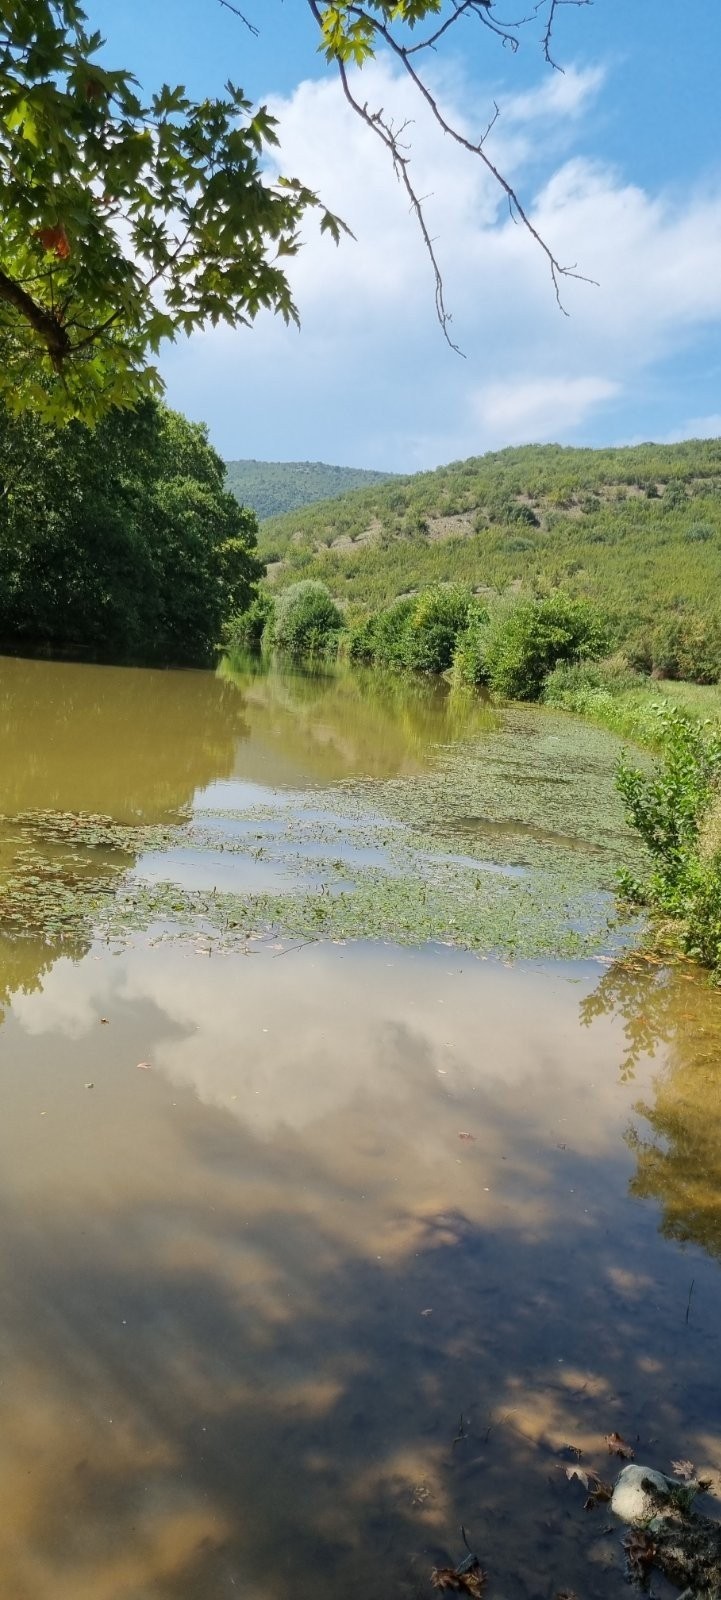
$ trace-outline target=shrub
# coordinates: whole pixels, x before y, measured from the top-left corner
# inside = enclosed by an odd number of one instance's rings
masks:
[[[721,619],[715,615],[705,615],[695,612],[683,612],[668,616],[643,636],[629,643],[626,650],[630,665],[642,671],[652,671],[662,677],[706,684],[718,682],[721,678]]]
[[[459,587],[438,585],[424,590],[419,595],[402,597],[354,628],[350,637],[349,653],[351,660],[370,662],[380,666],[438,674],[451,666],[457,638],[467,621],[469,602],[468,593]]]
[[[354,629],[350,639],[349,653],[352,660],[399,668],[405,666],[405,636],[407,624],[415,604],[415,597],[401,597],[390,606],[375,614]]]
[[[453,676],[456,683],[471,687],[478,687],[487,683],[487,672],[484,649],[485,634],[489,620],[489,612],[487,606],[475,600],[470,603],[465,627],[457,638],[453,661]]]
[[[467,622],[469,603],[467,592],[455,586],[438,586],[425,591],[418,596],[406,623],[404,647],[404,665],[412,670],[438,674],[451,667],[457,638]]]
[[[531,506],[526,503],[511,503],[506,508],[504,520],[509,524],[518,524],[529,527],[538,528],[540,524],[540,520]]]
[[[316,580],[307,579],[291,585],[281,593],[276,604],[272,638],[275,646],[295,659],[311,658],[326,654],[337,644],[338,635],[343,626],[343,617],[325,584]]]
[[[660,713],[664,757],[654,773],[650,776],[629,765],[624,757],[619,764],[617,782],[629,819],[640,834],[650,854],[653,868],[645,883],[623,873],[619,884],[625,896],[678,920],[683,948],[719,975],[721,968],[721,843],[719,821],[721,794],[721,728],[695,722],[687,713],[675,708]]]
[[[678,478],[672,478],[667,484],[663,496],[663,509],[670,512],[686,504],[687,494],[685,482]]]
[[[608,649],[608,630],[602,617],[589,602],[557,594],[541,600],[518,600],[501,604],[492,611],[480,644],[488,683],[492,690],[506,698],[531,700],[539,698],[547,675],[559,661],[578,661],[602,656]]]
[[[275,605],[272,597],[267,590],[259,590],[247,609],[231,617],[223,632],[223,643],[226,649],[253,654],[260,651],[264,636],[268,639],[272,634],[275,612]]]

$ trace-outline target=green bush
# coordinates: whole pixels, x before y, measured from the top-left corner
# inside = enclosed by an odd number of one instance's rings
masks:
[[[381,666],[427,673],[439,674],[451,666],[457,639],[467,621],[469,602],[467,591],[454,585],[429,587],[416,596],[404,596],[353,629],[349,644],[349,655],[352,660],[366,662]]]
[[[437,586],[424,591],[416,599],[405,628],[404,664],[408,669],[428,673],[440,674],[451,666],[457,638],[467,622],[469,603],[468,593],[456,586],[443,587]]]
[[[486,605],[475,599],[469,605],[466,625],[457,638],[453,661],[453,678],[456,683],[470,687],[478,687],[486,684],[488,677],[484,646],[489,620],[489,611]]]
[[[343,616],[325,584],[316,580],[302,580],[283,591],[277,600],[271,639],[276,648],[297,660],[324,656],[337,646],[338,636],[343,626]]]
[[[540,527],[540,520],[531,506],[526,503],[512,503],[506,507],[504,521],[509,524],[518,524],[524,526],[536,528]]]
[[[249,654],[259,653],[264,637],[271,639],[275,614],[275,605],[272,597],[267,590],[259,590],[247,609],[232,616],[223,631],[223,643],[225,648]]]
[[[545,678],[560,661],[577,661],[599,657],[608,650],[608,630],[604,620],[590,602],[570,597],[559,593],[540,600],[517,600],[503,602],[493,609],[480,642],[487,682],[494,692],[508,699],[536,700],[541,694]]]
[[[351,634],[349,652],[351,660],[385,667],[402,668],[406,665],[405,648],[406,629],[416,603],[416,597],[401,597],[391,605],[376,613],[354,629]]]
[[[629,898],[678,921],[682,943],[687,953],[711,967],[717,976],[721,975],[721,727],[695,722],[685,711],[665,708],[661,713],[663,758],[651,777],[630,765],[624,757],[619,764],[617,782],[630,821],[639,832],[649,852],[653,867],[645,883],[621,873],[621,891]]]
[[[695,611],[671,613],[642,635],[629,642],[624,650],[630,665],[638,671],[654,672],[664,678],[706,684],[718,683],[721,679],[721,617],[715,614],[704,615]]]

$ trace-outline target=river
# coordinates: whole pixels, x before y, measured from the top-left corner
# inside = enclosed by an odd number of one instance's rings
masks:
[[[594,1600],[619,1594],[624,1555],[604,1504],[587,1512],[574,1464],[611,1479],[621,1464],[604,1442],[615,1431],[654,1466],[690,1458],[721,1493],[721,999],[691,967],[667,968],[634,952],[637,930],[615,914],[613,868],[635,856],[612,785],[618,744],[610,735],[534,708],[497,708],[424,685],[342,674],[313,678],[228,664],[216,676],[8,660],[0,662],[0,961],[2,1118],[0,1122],[0,1593],[9,1600],[419,1600],[432,1595],[431,1570],[464,1557],[462,1531],[488,1573],[488,1600],[533,1600],[566,1591]]]

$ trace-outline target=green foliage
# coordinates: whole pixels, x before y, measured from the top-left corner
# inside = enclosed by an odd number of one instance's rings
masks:
[[[170,664],[210,662],[227,616],[248,607],[263,569],[256,556],[256,520],[224,490],[224,464],[210,446],[204,429],[148,400],[134,413],[114,412],[92,433],[76,422],[59,431],[30,416],[0,418],[0,649]]]
[[[682,710],[675,708],[660,712],[663,758],[651,776],[630,765],[625,758],[620,761],[617,782],[628,816],[645,843],[652,859],[652,870],[645,884],[623,873],[620,886],[626,895],[678,921],[685,950],[720,974],[721,961],[721,726],[699,723]]]
[[[590,603],[559,593],[543,600],[519,599],[499,603],[490,609],[488,622],[479,629],[478,638],[479,673],[495,693],[509,699],[532,700],[540,697],[545,679],[559,661],[577,661],[601,656],[608,647],[608,630],[605,621]]]
[[[298,226],[309,209],[320,207],[321,228],[337,240],[343,227],[298,180],[273,177],[267,154],[278,143],[275,120],[264,105],[256,109],[230,81],[222,99],[191,100],[183,88],[166,85],[143,101],[132,73],[106,65],[100,33],[91,32],[78,0],[13,0],[3,5],[0,47],[0,194],[3,222],[0,250],[0,329],[3,335],[0,394],[11,409],[29,408],[54,422],[79,417],[91,424],[114,406],[129,406],[162,386],[152,362],[162,340],[212,323],[246,324],[268,307],[288,321],[298,319],[282,260],[299,249]]]
[[[235,613],[230,617],[223,630],[223,645],[229,651],[244,654],[257,654],[261,649],[264,642],[272,640],[275,617],[275,602],[267,590],[259,590],[246,610]]]
[[[266,462],[251,460],[233,460],[226,463],[226,485],[242,505],[250,507],[261,520],[326,500],[334,499],[354,490],[387,482],[394,474],[335,466],[317,462]],[[269,561],[274,557],[269,552],[265,557]],[[331,530],[327,537],[334,537]]]
[[[405,665],[411,670],[438,674],[448,669],[452,663],[456,641],[467,620],[469,602],[467,593],[456,587],[427,589],[416,598],[405,631]]]
[[[307,659],[324,655],[336,645],[338,635],[343,626],[343,617],[325,585],[312,579],[296,583],[282,593],[276,605],[272,636],[274,646],[294,659]]]
[[[721,678],[721,615],[717,612],[702,613],[682,611],[666,616],[638,639],[630,641],[626,648],[626,654],[630,665],[642,671],[654,672],[663,678],[692,681],[702,684],[717,683]]]
[[[369,610],[381,610],[407,591],[452,583],[491,596],[520,586],[526,595],[546,595],[559,588],[576,597],[590,599],[613,618],[617,644],[646,642],[663,617],[682,616],[703,631],[713,623],[721,590],[721,440],[702,440],[673,445],[644,445],[626,449],[592,451],[542,445],[502,451],[368,489],[267,522],[261,531],[261,549],[272,551],[283,563],[273,580],[280,588],[302,575],[322,579],[340,601]],[[530,507],[540,526],[513,526],[505,519],[509,506]],[[407,537],[412,520],[426,523],[431,538]],[[706,645],[697,665],[704,680],[710,674]],[[698,526],[713,529],[713,538],[688,537]],[[682,670],[695,676],[696,664],[688,652]],[[659,484],[662,494],[647,499],[646,487]],[[326,547],[333,539],[343,540],[338,548]]]
[[[467,592],[456,587],[436,587],[423,591],[420,595],[401,598],[352,630],[349,645],[350,659],[382,666],[440,675],[451,666],[457,639],[467,623],[469,600]]]

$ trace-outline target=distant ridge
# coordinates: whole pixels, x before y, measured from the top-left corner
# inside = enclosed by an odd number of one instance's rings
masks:
[[[394,476],[390,473],[331,465],[320,462],[267,462],[249,459],[227,461],[227,487],[241,503],[255,511],[260,520],[292,511],[325,500],[336,498],[350,491],[380,485]]]

